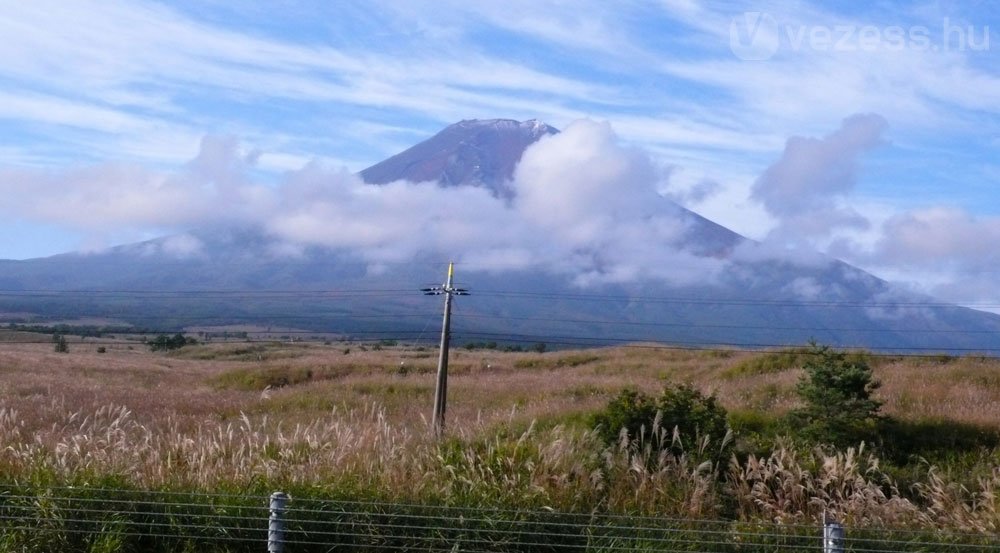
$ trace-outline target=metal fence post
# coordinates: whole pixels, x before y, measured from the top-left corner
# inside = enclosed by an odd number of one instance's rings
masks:
[[[844,553],[845,531],[843,525],[832,521],[828,521],[824,513],[823,540],[823,553]]]
[[[267,549],[268,553],[284,553],[286,525],[284,516],[290,496],[283,492],[274,492],[270,497],[270,509],[268,535],[268,545]]]

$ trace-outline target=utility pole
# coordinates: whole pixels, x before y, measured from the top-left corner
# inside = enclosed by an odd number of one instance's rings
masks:
[[[450,326],[452,299],[453,295],[469,295],[466,289],[453,288],[454,263],[449,263],[446,283],[442,286],[421,289],[425,295],[444,295],[445,299],[438,368],[434,400],[433,425],[436,436],[441,437],[444,431],[447,395],[447,374],[450,337]]]

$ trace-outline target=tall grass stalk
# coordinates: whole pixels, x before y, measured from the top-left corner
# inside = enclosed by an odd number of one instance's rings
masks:
[[[561,427],[539,430],[532,426],[522,432],[465,426],[456,436],[438,442],[427,433],[393,425],[375,404],[361,410],[331,413],[308,424],[285,425],[265,417],[255,420],[245,416],[227,424],[206,422],[187,429],[168,420],[155,429],[139,423],[127,408],[107,405],[92,412],[66,412],[50,428],[25,436],[24,423],[15,411],[0,408],[0,477],[5,485],[41,487],[63,485],[86,486],[116,485],[150,490],[310,490],[327,496],[424,503],[554,509],[563,511],[625,513],[694,518],[728,518],[744,521],[812,523],[825,511],[854,526],[910,526],[995,532],[1000,526],[1000,468],[978,479],[974,488],[953,481],[930,465],[913,489],[899,490],[874,456],[862,447],[832,453],[819,449],[804,453],[782,446],[767,456],[732,461],[727,468],[693,460],[707,458],[703,450],[674,454],[651,446],[670,439],[666,436],[624,437],[615,447],[603,447],[595,433]],[[719,447],[709,438],[701,441],[699,448]]]

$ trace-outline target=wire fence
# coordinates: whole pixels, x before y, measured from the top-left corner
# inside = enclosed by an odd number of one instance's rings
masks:
[[[891,553],[900,552],[950,552],[975,553],[1000,550],[1000,534],[924,529],[874,528],[847,528],[841,539],[838,526],[782,524],[759,522],[685,519],[593,513],[564,513],[552,511],[491,509],[289,497],[283,494],[257,495],[179,493],[83,488],[0,486],[0,552],[15,551],[77,552],[160,551],[275,552],[441,552],[607,553],[633,551],[727,553],[825,552]]]

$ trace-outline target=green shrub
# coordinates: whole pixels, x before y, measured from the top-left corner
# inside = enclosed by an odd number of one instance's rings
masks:
[[[666,386],[660,396],[655,399],[634,390],[624,390],[611,400],[606,408],[593,416],[591,421],[601,438],[608,444],[617,443],[624,428],[631,440],[642,439],[652,444],[656,450],[667,450],[678,456],[686,452],[693,453],[701,448],[703,439],[709,438],[717,443],[724,443],[728,433],[727,414],[725,409],[718,404],[714,396],[705,396],[690,385]],[[710,458],[716,462],[728,458],[728,447],[719,447]]]
[[[606,408],[592,417],[592,425],[606,443],[612,444],[618,439],[620,432],[624,429],[630,437],[635,437],[641,434],[648,433],[656,416],[656,407],[654,401],[648,396],[632,389],[627,389],[622,391],[610,401]]]
[[[786,444],[785,437],[790,434],[784,417],[762,410],[748,409],[730,411],[728,415],[728,421],[732,432],[737,438],[734,443],[734,451],[741,460],[745,460],[746,456],[752,454],[759,458],[769,457],[770,453]]]

